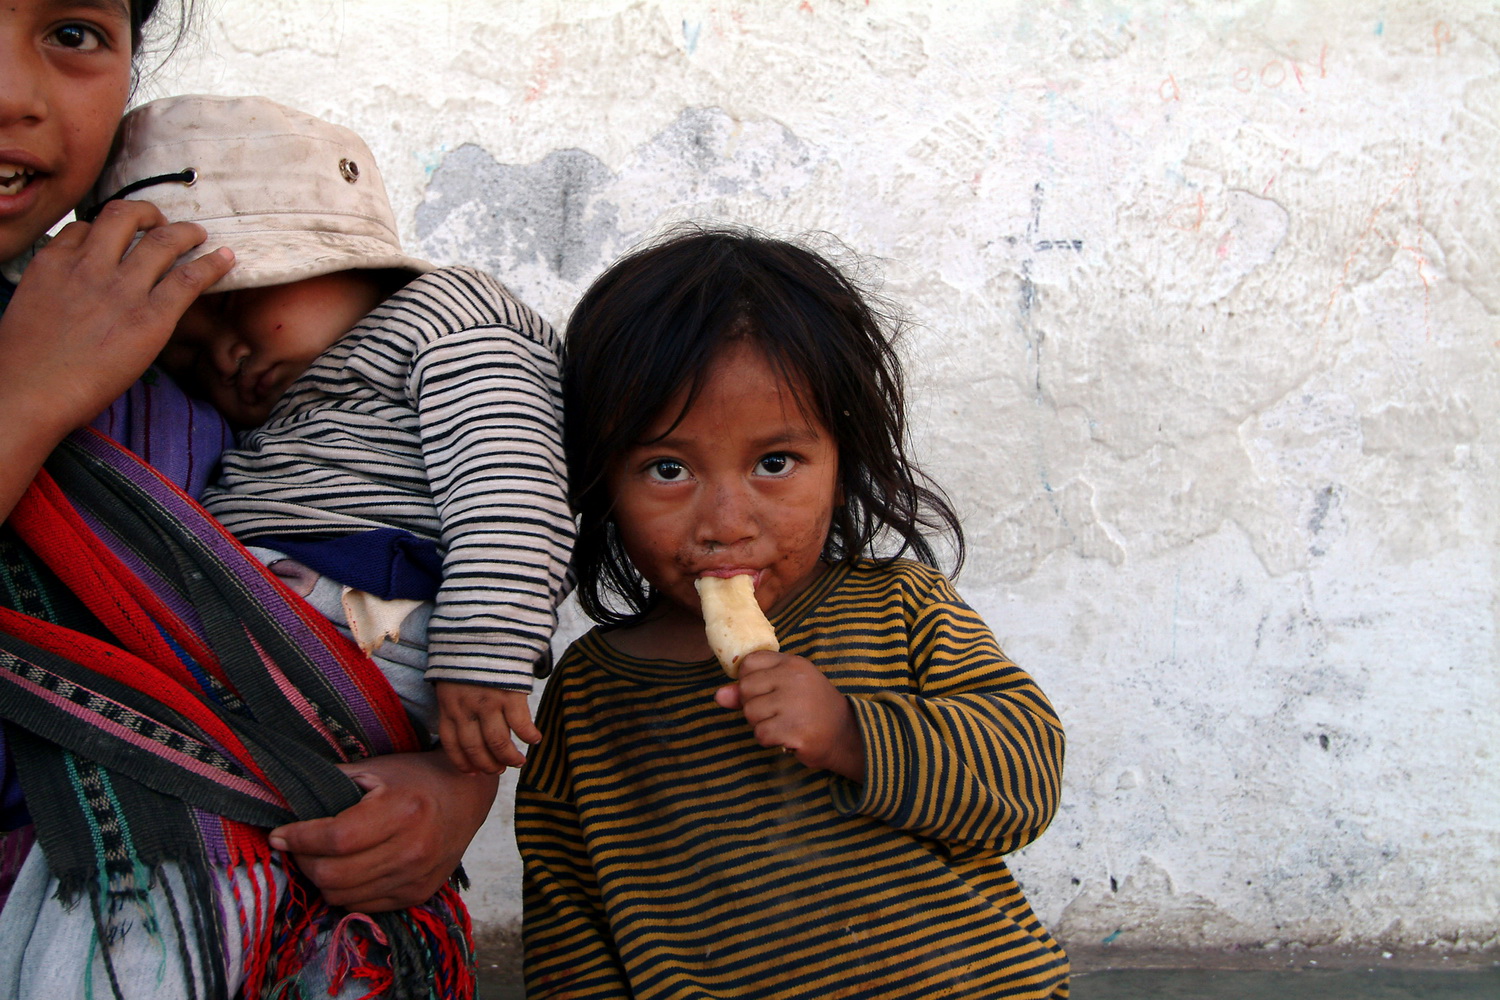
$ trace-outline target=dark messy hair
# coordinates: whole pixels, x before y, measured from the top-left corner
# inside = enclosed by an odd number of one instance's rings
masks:
[[[170,57],[187,35],[194,22],[196,6],[195,0],[128,0],[131,42],[131,56],[138,75],[141,71],[148,27],[153,27],[151,51],[157,55],[154,61],[158,67]],[[162,28],[161,13],[171,7],[175,16],[166,28]]]
[[[146,23],[151,20],[159,4],[158,0],[130,0],[129,7],[131,34],[132,52],[137,52],[140,48]]]
[[[937,559],[927,533],[946,533],[952,540],[955,569],[963,562],[962,526],[942,492],[917,469],[907,452],[903,371],[892,342],[897,325],[834,264],[809,247],[735,227],[680,227],[622,257],[592,284],[573,311],[567,326],[564,371],[564,432],[573,504],[581,522],[574,558],[580,604],[592,619],[609,625],[636,622],[655,602],[649,586],[628,559],[613,522],[608,477],[616,457],[641,442],[676,393],[687,387],[685,412],[699,393],[709,368],[726,344],[743,338],[756,344],[797,394],[804,411],[828,428],[837,444],[842,505],[835,510],[823,557],[836,562],[872,555],[885,540],[900,542],[888,559],[908,555],[934,566]],[[620,598],[628,610],[617,611],[611,598]]]

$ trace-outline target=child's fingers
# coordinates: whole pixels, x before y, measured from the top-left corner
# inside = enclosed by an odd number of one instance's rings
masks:
[[[152,292],[151,300],[167,311],[180,316],[205,291],[231,270],[235,261],[233,253],[228,247],[220,247],[186,264],[173,268],[165,274]]]
[[[524,701],[513,704],[508,704],[505,716],[512,733],[526,743],[532,746],[539,742],[543,736],[534,723],[531,717],[528,704]]]
[[[783,663],[787,658],[787,654],[771,650],[755,650],[745,655],[741,660],[738,667],[738,674],[741,679],[753,674],[774,668]]]
[[[490,742],[480,720],[471,716],[457,721],[457,747],[466,758],[468,771],[495,774],[503,770],[503,766],[491,751]]]
[[[478,771],[469,761],[460,740],[460,727],[457,721],[444,712],[440,715],[439,728],[439,742],[445,754],[457,769],[467,774],[474,774]]]
[[[156,206],[146,202],[110,202],[92,224],[74,223],[65,229],[77,228],[82,235],[77,245],[78,251],[90,266],[108,270],[117,268],[122,278],[151,288],[167,273],[177,274],[172,267],[180,256],[203,242],[207,234],[203,226],[193,222],[168,223]],[[191,296],[181,303],[183,307],[226,272],[233,260],[232,255],[226,259],[221,255],[193,269],[201,258],[183,266],[188,270],[176,279],[184,293],[167,296],[173,303],[190,291]]]
[[[148,202],[120,200],[108,203],[91,223],[74,222],[65,227],[54,240],[63,239],[65,245],[82,246],[90,255],[97,255],[103,264],[118,263],[126,254],[137,234],[167,227],[167,220],[156,206]],[[197,226],[190,223],[183,223],[178,226]],[[197,243],[204,238],[200,234]]]
[[[500,765],[519,767],[525,763],[525,757],[511,741],[511,730],[501,713],[490,713],[480,721],[486,753]]]
[[[118,265],[139,232],[166,225],[166,220],[155,206],[144,202],[123,203],[131,208],[111,209],[92,222],[74,221],[67,224],[38,252],[38,261],[68,255],[95,261],[100,267],[112,268]]]
[[[770,693],[777,688],[779,674],[772,669],[776,664],[772,663],[771,668],[758,666],[747,672],[742,669],[737,685],[739,689],[739,695],[741,703],[747,703],[754,699]]]
[[[786,753],[798,753],[802,748],[800,738],[794,735],[784,734],[773,724],[767,724],[761,727],[757,727],[752,731],[757,741],[761,746],[769,748],[779,748]]]
[[[90,223],[79,221],[73,221],[62,227],[38,254],[57,253],[75,249],[82,245],[94,228]]]
[[[435,685],[439,710],[438,739],[444,753],[457,769],[467,774],[476,773],[469,763],[460,743],[459,734],[459,725],[460,712],[449,702],[448,691],[449,685],[440,682]]]
[[[759,726],[773,719],[782,714],[782,707],[777,698],[771,697],[749,697],[742,692],[743,703],[741,710],[747,722],[753,727]]]
[[[180,256],[203,242],[206,234],[199,224],[183,222],[164,225],[145,230],[138,241],[126,251],[119,265],[122,273],[154,283],[171,270]]]
[[[715,701],[723,707],[740,711],[756,739],[763,746],[787,746],[788,742],[794,735],[788,729],[788,720],[778,699],[769,695],[769,691],[759,695],[752,695],[745,690],[743,684],[745,679],[743,674],[740,683],[722,686],[715,693]]]

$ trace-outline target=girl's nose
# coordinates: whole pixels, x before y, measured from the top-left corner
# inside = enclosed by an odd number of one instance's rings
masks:
[[[746,483],[736,477],[725,481],[710,483],[703,493],[703,502],[698,521],[698,541],[712,551],[729,548],[756,537],[758,522],[755,509],[755,497]]]
[[[31,51],[17,40],[17,31],[0,29],[0,125],[9,125],[29,119],[45,118],[46,102],[38,82],[40,75]]]

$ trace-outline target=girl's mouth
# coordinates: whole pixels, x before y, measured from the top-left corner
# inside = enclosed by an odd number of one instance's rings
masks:
[[[235,371],[224,379],[226,385],[240,402],[246,405],[255,405],[262,394],[262,387],[269,379],[272,373],[270,367],[252,368],[250,364],[250,355],[246,354],[237,359]]]
[[[746,567],[726,567],[724,568],[712,568],[700,570],[695,576],[702,577],[729,577],[741,575],[751,576],[753,586],[758,587],[765,570],[757,570]]]
[[[31,168],[15,164],[0,163],[0,196],[13,196],[19,194],[30,181],[36,172]]]
[[[247,366],[243,368],[236,381],[236,389],[241,400],[245,405],[256,406],[278,397],[281,383],[281,372],[277,363],[273,362],[253,370]]]
[[[263,401],[275,391],[279,381],[279,375],[274,365],[266,368],[252,383],[252,391],[258,402]]]

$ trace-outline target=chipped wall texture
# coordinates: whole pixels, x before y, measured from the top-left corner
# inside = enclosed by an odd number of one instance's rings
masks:
[[[1070,735],[1065,800],[1053,827],[1015,865],[1040,913],[1070,941],[1138,946],[1327,943],[1443,948],[1494,946],[1500,923],[1500,697],[1496,639],[1497,429],[1500,387],[1500,8],[1489,2],[896,3],[885,0],[777,2],[222,0],[201,35],[147,90],[263,94],[359,129],[379,155],[412,251],[489,268],[560,325],[581,288],[619,252],[672,219],[730,219],[780,231],[829,230],[867,257],[886,294],[908,308],[919,452],[960,504],[972,547],[959,587],[1054,699]],[[520,908],[506,797],[470,857],[480,924],[512,926]]]

